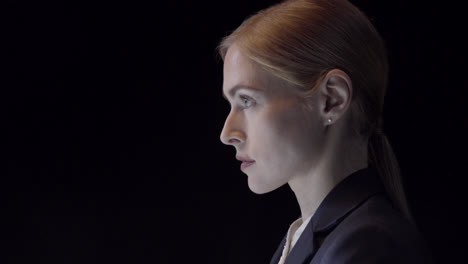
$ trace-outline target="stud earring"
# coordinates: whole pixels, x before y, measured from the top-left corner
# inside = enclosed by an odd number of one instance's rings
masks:
[[[330,118],[326,120],[328,121],[326,122],[331,123],[332,121],[332,119]]]

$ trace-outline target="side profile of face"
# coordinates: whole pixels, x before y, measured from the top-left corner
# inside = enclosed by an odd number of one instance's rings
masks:
[[[265,193],[273,190],[298,177],[302,177],[318,166],[324,146],[323,140],[324,132],[323,120],[314,106],[314,98],[310,99],[308,108],[303,107],[303,100],[298,89],[285,85],[285,82],[274,76],[261,70],[258,65],[242,54],[237,45],[232,45],[225,56],[224,68],[223,93],[231,106],[230,112],[226,119],[220,138],[224,144],[235,146],[237,158],[252,161],[244,163],[242,170],[248,177],[249,188],[255,193]]]

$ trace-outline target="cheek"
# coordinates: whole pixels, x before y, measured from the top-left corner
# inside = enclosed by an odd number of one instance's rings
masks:
[[[263,122],[257,122],[259,125],[255,135],[257,147],[261,149],[266,162],[271,163],[275,163],[281,161],[283,166],[287,164],[292,164],[309,157],[313,154],[314,147],[318,138],[316,126],[317,126],[314,116],[305,112],[298,106],[297,102],[292,101],[279,103],[264,113],[259,117]]]

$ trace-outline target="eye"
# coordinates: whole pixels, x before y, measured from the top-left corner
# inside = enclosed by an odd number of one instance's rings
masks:
[[[245,108],[251,107],[254,103],[254,100],[253,99],[249,97],[244,95],[240,95],[240,97],[242,104]]]

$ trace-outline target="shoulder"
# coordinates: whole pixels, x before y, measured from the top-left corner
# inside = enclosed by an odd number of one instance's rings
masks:
[[[393,208],[385,195],[375,195],[365,202],[344,219],[327,237],[311,263],[431,263],[425,244],[416,228]]]

